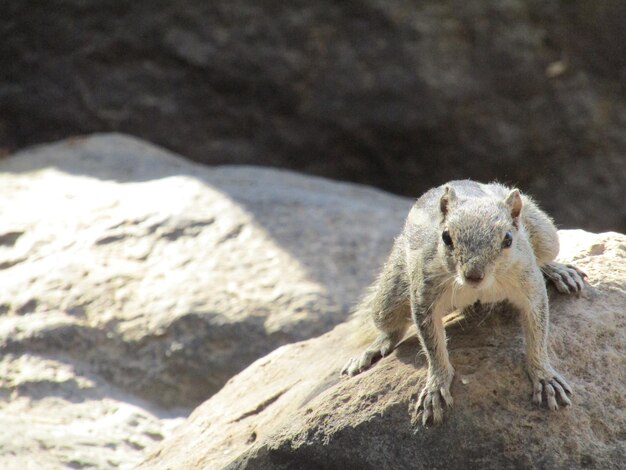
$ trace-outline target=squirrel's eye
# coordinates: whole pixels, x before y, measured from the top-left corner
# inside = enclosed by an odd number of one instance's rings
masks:
[[[445,244],[449,247],[451,247],[453,246],[453,242],[451,237],[448,231],[446,229],[442,234],[442,239]]]
[[[509,248],[512,244],[513,237],[510,231],[506,232],[506,233],[502,243],[503,248]]]

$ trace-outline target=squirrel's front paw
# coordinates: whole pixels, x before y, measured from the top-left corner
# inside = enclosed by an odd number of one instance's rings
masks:
[[[533,387],[533,392],[532,399],[533,403],[539,404],[546,403],[549,410],[556,410],[559,406],[559,402],[563,406],[570,406],[571,402],[568,397],[572,392],[571,388],[562,376],[557,373],[550,367],[528,371],[531,379]]]
[[[428,378],[426,384],[422,390],[417,403],[417,412],[422,414],[422,422],[425,427],[431,417],[434,424],[438,424],[442,422],[443,418],[443,410],[444,406],[453,406],[453,399],[449,389],[454,375],[454,369],[447,372],[431,373]]]

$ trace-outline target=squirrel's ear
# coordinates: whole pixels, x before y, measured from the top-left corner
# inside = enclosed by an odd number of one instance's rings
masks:
[[[455,202],[457,198],[456,194],[454,190],[451,186],[446,185],[444,189],[444,193],[440,200],[440,209],[444,217],[446,216],[449,210],[451,204]]]
[[[514,189],[509,193],[504,202],[506,206],[510,211],[511,215],[513,219],[517,219],[522,211],[523,203],[519,189]]]

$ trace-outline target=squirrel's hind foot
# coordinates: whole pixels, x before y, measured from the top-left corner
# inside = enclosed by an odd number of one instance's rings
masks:
[[[588,275],[575,266],[562,264],[561,263],[551,262],[541,268],[546,278],[550,280],[555,286],[558,291],[565,294],[579,293],[584,289],[585,281]]]
[[[341,375],[346,375],[353,376],[367,369],[381,358],[386,356],[391,353],[397,344],[397,340],[395,336],[391,337],[386,335],[381,335],[364,351],[360,354],[350,359],[342,369],[341,371]]]

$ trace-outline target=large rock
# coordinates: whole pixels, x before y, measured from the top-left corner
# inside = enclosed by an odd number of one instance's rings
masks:
[[[562,261],[574,262],[589,274],[590,285],[581,298],[563,296],[550,289],[551,316],[550,351],[554,364],[573,387],[573,407],[552,413],[530,403],[531,388],[523,369],[524,349],[519,325],[509,307],[473,312],[469,318],[453,316],[448,323],[449,349],[457,373],[451,389],[456,401],[441,426],[424,428],[416,421],[413,407],[426,373],[426,365],[415,336],[407,338],[394,353],[357,377],[339,379],[339,371],[344,362],[358,351],[347,339],[352,329],[349,322],[320,337],[283,347],[266,356],[229,381],[223,389],[194,411],[190,418],[156,449],[139,468],[230,468],[297,469],[344,468],[349,469],[414,468],[622,468],[626,459],[626,382],[624,354],[626,347],[626,266],[625,262],[626,236],[615,233],[593,234],[581,231],[561,231]]]
[[[6,325],[0,333],[0,351],[7,353],[63,354],[92,364],[99,375],[126,391],[165,406],[194,406],[205,400],[238,371],[280,345],[321,334],[344,320],[362,288],[374,278],[412,202],[367,188],[296,175],[289,172],[247,167],[204,168],[132,138],[116,135],[102,135],[35,148],[0,161],[0,211],[2,218],[0,257],[0,323]]]
[[[442,0],[429,2],[402,0],[255,2],[243,0],[156,2],[108,1],[105,9],[97,0],[66,0],[62,3],[3,0],[0,4],[0,146],[14,148],[79,133],[112,130],[135,134],[203,162],[261,164],[288,167],[331,177],[369,183],[412,196],[452,178],[499,179],[517,184],[536,195],[562,225],[599,230],[626,230],[625,182],[626,124],[626,3],[621,0],[526,1]]]

